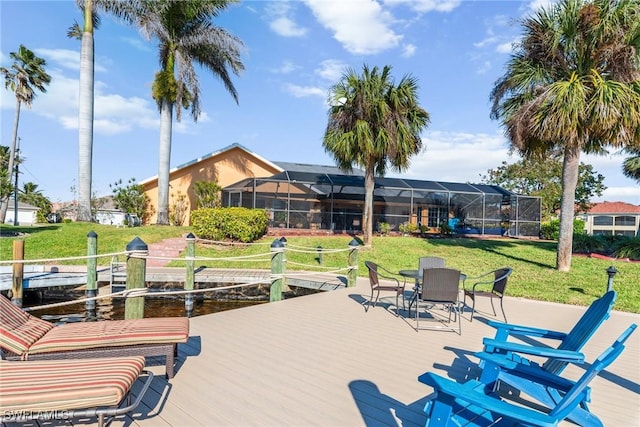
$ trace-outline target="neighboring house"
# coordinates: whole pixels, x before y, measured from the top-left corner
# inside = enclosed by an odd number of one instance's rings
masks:
[[[32,225],[37,223],[37,213],[40,208],[18,201],[18,210],[17,215],[18,225]],[[15,207],[13,199],[9,199],[9,205],[6,214],[5,219],[5,223],[13,225],[15,216]]]
[[[622,202],[604,202],[600,203],[595,203],[588,212],[577,215],[585,221],[585,229],[588,235],[609,235],[640,236],[640,206]]]
[[[169,177],[170,191],[169,212],[183,195],[186,199],[185,225],[189,225],[190,212],[197,208],[194,183],[200,181],[215,181],[222,188],[220,205],[265,209],[269,215],[269,227],[318,229],[330,232],[356,232],[362,229],[361,219],[364,202],[364,172],[356,169],[350,174],[346,174],[335,166],[312,165],[269,161],[237,143],[172,169]],[[429,232],[439,232],[440,226],[454,218],[457,226],[453,231],[459,234],[508,234],[512,236],[538,236],[540,229],[540,198],[517,195],[494,185],[456,183],[383,177],[375,179],[374,202],[374,230],[381,229],[386,222],[392,230],[399,230],[403,224],[412,224]],[[153,213],[148,222],[156,223],[158,176],[140,182],[150,200]]]

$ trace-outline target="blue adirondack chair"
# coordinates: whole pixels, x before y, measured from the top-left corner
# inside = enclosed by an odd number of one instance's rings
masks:
[[[585,395],[589,393],[589,382],[614,361],[624,349],[624,343],[636,328],[637,324],[631,324],[616,341],[595,360],[578,381],[574,382],[550,373],[547,380],[553,389],[558,391],[561,398],[548,412],[539,410],[539,406],[527,407],[504,400],[496,392],[487,392],[484,384],[475,380],[460,384],[430,372],[421,375],[417,380],[434,388],[434,392],[428,399],[425,409],[427,416],[426,427],[447,426],[487,426],[501,423],[506,425],[541,426],[555,426],[568,417],[585,399]],[[603,426],[601,420],[594,414],[585,412],[585,416],[580,421],[581,426]]]
[[[559,403],[564,387],[554,381],[569,363],[584,363],[584,356],[579,352],[597,329],[609,316],[617,295],[613,289],[593,302],[572,329],[567,333],[524,326],[490,322],[497,330],[495,338],[487,338],[483,340],[485,347],[483,352],[474,353],[481,360],[482,373],[479,381],[489,389],[496,391],[503,382],[532,397],[549,408]],[[555,348],[541,345],[537,346],[508,341],[511,335],[559,340],[560,344]],[[588,387],[580,404],[568,417],[573,421],[581,424],[584,417],[589,418],[588,404],[590,400]],[[546,358],[545,362],[541,364],[528,360],[524,355]]]
[[[482,373],[481,382],[491,384],[498,380],[497,376],[500,371],[491,366],[499,363],[503,360],[509,364],[514,361],[533,366],[539,366],[520,355],[524,354],[550,358],[538,367],[546,373],[558,375],[565,369],[568,363],[579,363],[583,362],[576,354],[586,343],[609,315],[618,294],[612,289],[593,302],[574,326],[568,333],[526,326],[490,321],[490,325],[497,329],[495,337],[483,339],[484,349],[482,353],[475,353],[481,360]],[[510,336],[544,338],[559,341],[559,345],[554,348],[549,346],[524,344],[519,342],[509,341]]]

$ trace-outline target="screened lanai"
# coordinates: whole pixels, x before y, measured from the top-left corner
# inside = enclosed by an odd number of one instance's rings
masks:
[[[374,231],[380,231],[383,223],[389,224],[391,230],[399,231],[401,224],[412,224],[424,233],[439,233],[443,222],[456,234],[506,235],[517,236],[538,236],[540,229],[541,207],[540,198],[514,194],[494,185],[443,182],[384,177],[375,179],[373,225]],[[350,175],[331,173],[322,170],[322,166],[314,167],[307,165],[306,170],[287,170],[267,178],[249,178],[224,188],[222,195],[223,205],[265,209],[269,214],[270,227],[314,229],[328,230],[338,232],[358,232],[362,230],[362,215],[365,195],[364,178],[360,171]],[[336,168],[327,167],[330,172]]]

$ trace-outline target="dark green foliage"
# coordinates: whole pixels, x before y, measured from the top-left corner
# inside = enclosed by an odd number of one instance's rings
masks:
[[[619,240],[614,246],[614,253],[616,257],[621,258],[628,258],[636,260],[640,260],[640,237],[627,237]]]
[[[268,222],[268,216],[266,210],[256,209],[250,209],[238,207],[230,208],[209,208],[199,209],[191,213],[191,224],[196,235],[200,238],[222,241],[228,239],[243,242],[251,242],[260,238],[266,234]]]
[[[547,240],[558,240],[559,236],[560,220],[553,220],[541,224],[540,237]],[[585,224],[583,220],[578,219],[574,219],[573,225],[573,229],[574,237],[578,234],[584,234]]]
[[[497,185],[515,193],[541,197],[543,219],[549,219],[556,215],[560,208],[562,192],[562,160],[556,156],[547,156],[524,159],[512,164],[503,161],[501,166],[487,171],[487,175],[482,175],[482,182]],[[600,196],[607,187],[603,184],[604,176],[596,172],[591,165],[580,163],[578,170],[578,182],[575,193],[577,209],[581,211],[587,211],[591,205],[590,198]]]
[[[573,253],[600,253],[604,252],[607,246],[605,240],[600,235],[592,236],[582,233],[574,233],[573,238]]]

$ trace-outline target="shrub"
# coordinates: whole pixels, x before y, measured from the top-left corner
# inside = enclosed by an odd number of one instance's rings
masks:
[[[418,227],[417,224],[413,224],[408,222],[406,222],[399,225],[399,231],[404,234],[410,234],[414,233],[418,231]]]
[[[267,232],[268,218],[267,211],[260,209],[250,209],[238,207],[230,208],[209,208],[199,209],[191,213],[191,224],[196,235],[201,238],[215,240],[225,240],[227,239],[244,242],[249,242],[257,240]]]
[[[582,233],[574,233],[573,238],[573,252],[580,253],[587,253],[600,252],[604,251],[606,247],[605,242],[600,236],[590,236],[586,234]]]
[[[542,223],[540,229],[540,237],[544,239],[551,240],[558,240],[559,236],[560,220],[556,219],[548,222]],[[580,219],[575,219],[573,223],[573,234],[584,234],[584,230],[585,222]]]
[[[453,232],[453,228],[449,225],[448,221],[443,221],[440,226],[439,228],[440,234],[445,235],[451,235]]]
[[[614,252],[615,256],[621,258],[625,258],[636,259],[640,260],[640,237],[623,238],[615,245]]]
[[[379,232],[383,235],[388,235],[391,229],[391,225],[388,223],[384,222],[380,222],[378,225]]]

